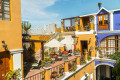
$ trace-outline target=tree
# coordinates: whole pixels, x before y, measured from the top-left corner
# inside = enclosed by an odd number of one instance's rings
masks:
[[[31,28],[31,24],[28,25],[24,24],[23,26],[22,24],[22,27],[26,32],[27,35],[27,31]]]
[[[115,66],[112,70],[113,75],[116,77],[116,80],[120,80],[120,59],[116,61],[116,65]]]

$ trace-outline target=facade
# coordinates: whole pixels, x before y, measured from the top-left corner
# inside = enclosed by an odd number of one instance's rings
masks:
[[[104,57],[106,57],[106,55],[113,54],[120,51],[120,16],[120,11],[119,9],[110,11],[106,10],[108,9],[102,8],[97,12],[97,13],[85,15],[69,18],[61,19],[63,20],[61,23],[62,27],[61,28],[61,33],[68,34],[74,34],[75,43],[75,47],[77,50],[77,48],[81,51],[80,54],[82,56],[87,54],[84,53],[84,49],[87,49],[89,55],[93,58],[94,58],[94,64],[90,65],[93,66],[94,66],[94,70],[90,72],[94,75],[92,80],[98,80],[102,78],[100,77],[104,77],[105,79],[109,79],[113,80],[114,77],[112,75],[112,69],[115,65],[115,60],[112,60]],[[78,75],[78,73],[81,75],[85,74],[82,71],[86,70],[86,68],[82,68],[79,72],[73,75],[68,77],[66,80],[68,79],[71,80],[75,79],[76,80],[84,80],[83,78],[84,76],[82,77]],[[89,71],[90,70],[84,72],[89,74],[87,75],[90,75],[91,75]],[[100,54],[102,54],[104,58],[99,58]],[[95,49],[98,48],[102,50],[100,51]],[[90,76],[89,77],[89,79],[84,79],[87,80],[91,80]],[[87,67],[91,70],[93,68]],[[86,60],[87,62],[87,59]],[[79,73],[80,72],[82,73]]]
[[[23,55],[22,51],[23,53],[22,44],[22,37],[21,20],[21,4],[20,0],[0,0],[0,80],[4,80],[4,77],[6,73],[10,70],[14,70],[20,68],[22,70],[21,73],[23,76]]]

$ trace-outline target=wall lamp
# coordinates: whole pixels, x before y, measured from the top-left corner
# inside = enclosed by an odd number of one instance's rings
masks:
[[[5,50],[7,48],[7,44],[5,44],[5,41],[2,41],[3,45],[2,45]]]

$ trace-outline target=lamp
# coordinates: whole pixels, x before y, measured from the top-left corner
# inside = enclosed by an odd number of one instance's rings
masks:
[[[7,48],[7,44],[5,44],[5,41],[2,41],[3,45],[2,45],[5,50]]]

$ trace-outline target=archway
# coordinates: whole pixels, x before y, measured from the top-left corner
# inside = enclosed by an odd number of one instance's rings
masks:
[[[99,64],[101,65],[97,65],[96,68],[96,80],[115,80],[115,78],[112,74],[112,70],[113,66],[109,65],[105,64],[107,65],[103,64]]]

